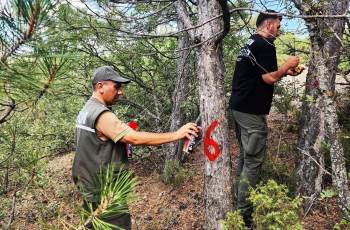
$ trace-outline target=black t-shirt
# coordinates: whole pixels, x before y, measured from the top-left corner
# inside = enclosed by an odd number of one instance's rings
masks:
[[[241,49],[237,59],[232,84],[232,91],[230,101],[229,108],[242,112],[259,115],[264,114],[268,114],[270,110],[272,101],[274,86],[265,83],[262,78],[262,75],[269,72],[273,72],[277,70],[276,50],[272,39],[265,38],[257,34],[253,34]]]

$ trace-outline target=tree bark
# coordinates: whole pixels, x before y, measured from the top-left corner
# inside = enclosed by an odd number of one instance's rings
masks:
[[[176,131],[184,122],[184,115],[181,108],[186,99],[188,95],[189,89],[189,85],[190,69],[189,62],[190,50],[186,48],[188,48],[190,43],[189,36],[186,32],[178,39],[178,49],[181,50],[177,65],[177,76],[175,80],[175,88],[174,88],[172,101],[173,105],[172,109],[171,118],[170,131]],[[178,141],[170,143],[168,147],[168,151],[166,156],[166,160],[176,160],[180,162],[182,159],[182,150],[183,140]],[[184,28],[183,23],[178,19],[178,29],[181,30]]]
[[[224,219],[227,212],[233,210],[232,189],[232,180],[230,148],[228,138],[228,129],[226,117],[225,92],[224,86],[225,68],[223,61],[222,46],[221,41],[228,31],[229,16],[226,1],[204,0],[197,1],[198,13],[198,24],[202,26],[190,32],[192,38],[195,43],[200,44],[197,55],[198,59],[198,72],[200,103],[201,121],[204,135],[206,130],[214,120],[219,121],[219,125],[213,132],[211,138],[216,141],[219,145],[220,152],[218,158],[213,161],[205,159],[204,178],[205,210],[205,229],[223,229],[220,220]],[[184,9],[183,2],[178,0],[176,3],[177,11],[182,11],[178,14],[182,19],[186,28],[190,28],[189,18]],[[205,22],[224,13],[224,17],[220,17],[208,23],[201,25]]]
[[[334,98],[335,94],[335,80],[341,46],[341,40],[345,25],[345,19],[323,19],[319,18],[305,20],[309,32],[311,45],[311,57],[307,76],[305,92],[305,97],[302,108],[302,119],[300,133],[298,142],[299,156],[296,161],[297,173],[297,193],[310,198],[307,200],[305,208],[309,208],[313,200],[318,196],[322,189],[323,177],[325,173],[324,166],[325,154],[330,154],[332,171],[332,182],[338,193],[340,207],[344,210],[349,207],[350,201],[347,177],[344,158],[344,151],[339,140],[340,131],[336,111],[336,106]],[[327,0],[318,4],[318,9],[310,8],[307,9],[305,4],[295,1],[297,7],[302,14],[313,14],[317,12],[320,14],[344,14],[348,8],[349,1],[345,0],[335,1]]]
[[[205,229],[221,229],[219,220],[225,218],[225,214],[233,209],[232,192],[232,180],[230,147],[228,137],[228,124],[226,118],[226,112],[224,88],[223,81],[224,83],[225,70],[222,58],[222,51],[221,47],[216,47],[204,46],[199,50],[198,76],[200,80],[200,109],[202,116],[202,127],[209,127],[212,121],[217,120],[221,123],[213,134],[211,138],[219,144],[220,148],[220,156],[214,161],[210,161],[206,158],[204,171],[205,217]]]

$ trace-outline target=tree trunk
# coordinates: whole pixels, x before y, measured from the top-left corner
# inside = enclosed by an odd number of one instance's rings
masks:
[[[228,138],[228,126],[226,118],[225,92],[224,85],[225,69],[223,61],[222,46],[222,40],[229,30],[229,13],[226,0],[197,0],[198,17],[198,24],[200,27],[188,31],[191,38],[199,47],[197,55],[200,103],[201,123],[204,135],[212,122],[216,120],[219,121],[219,126],[214,129],[210,138],[219,144],[220,155],[212,162],[205,156],[204,181],[205,207],[205,229],[223,229],[220,220],[224,219],[227,212],[233,210],[232,189],[232,180],[230,148]],[[186,9],[183,1],[179,0],[175,3],[177,12],[184,24],[186,28],[193,27],[192,22]],[[208,21],[216,17],[216,19],[209,22]],[[222,14],[224,17],[217,17]]]
[[[310,207],[313,201],[322,190],[323,177],[325,173],[325,154],[330,154],[332,169],[332,181],[338,192],[339,198],[339,203],[344,211],[350,203],[348,185],[344,157],[344,152],[340,142],[339,135],[340,133],[336,111],[336,105],[334,100],[335,92],[335,80],[341,46],[341,39],[345,25],[345,19],[331,19],[307,19],[306,24],[310,35],[311,49],[311,59],[309,65],[309,70],[307,76],[305,92],[305,99],[303,103],[301,128],[298,142],[299,156],[296,163],[297,169],[297,193],[310,198],[306,203],[306,207]],[[318,7],[317,13],[330,15],[343,14],[348,10],[348,0],[332,1],[323,1],[323,5]],[[305,5],[297,4],[302,2],[295,1],[297,6],[302,14],[310,14],[312,11],[305,11]]]
[[[189,63],[190,50],[185,48],[188,48],[190,43],[188,34],[184,33],[178,40],[178,47],[180,56],[178,60],[177,67],[177,76],[175,80],[175,88],[174,88],[172,101],[173,105],[172,109],[171,118],[170,131],[175,131],[183,125],[184,121],[184,115],[181,109],[181,107],[186,100],[189,90],[189,77],[190,71],[188,63]],[[168,151],[166,155],[166,160],[174,160],[181,161],[182,157],[182,150],[183,140],[180,141],[169,143],[168,147]],[[178,24],[178,29],[181,30],[184,28],[183,24],[179,19]]]
[[[199,66],[198,76],[200,80],[200,109],[202,116],[202,127],[209,127],[212,121],[218,120],[220,123],[217,129],[213,132],[212,139],[216,141],[220,147],[220,155],[215,161],[211,161],[206,158],[204,172],[205,179],[204,183],[205,205],[205,229],[222,229],[219,225],[219,220],[225,218],[225,214],[233,208],[232,193],[232,184],[231,159],[229,142],[228,137],[228,124],[226,118],[226,112],[224,91],[224,87],[223,83],[225,70],[223,65],[221,48],[216,48],[209,46],[203,46],[199,52],[198,68]]]
[[[204,43],[201,46],[198,52],[198,69],[199,87],[201,120],[204,134],[206,130],[214,120],[218,120],[220,123],[218,127],[212,134],[212,139],[216,141],[220,147],[220,155],[216,160],[210,161],[206,158],[204,171],[205,217],[205,229],[221,229],[219,220],[225,218],[225,214],[233,209],[232,192],[232,180],[230,147],[228,137],[228,124],[226,118],[225,91],[224,87],[225,67],[223,61],[222,44],[212,39],[223,31],[223,20],[220,18],[204,25],[201,32],[201,39]],[[198,1],[199,23],[200,24],[222,13],[221,7],[217,1]]]

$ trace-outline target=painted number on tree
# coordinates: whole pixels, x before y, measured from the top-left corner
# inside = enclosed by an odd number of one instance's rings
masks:
[[[219,155],[220,150],[219,146],[217,142],[211,138],[213,130],[216,129],[219,124],[220,123],[216,120],[214,120],[210,125],[207,130],[205,134],[204,145],[204,152],[210,161],[214,161]]]

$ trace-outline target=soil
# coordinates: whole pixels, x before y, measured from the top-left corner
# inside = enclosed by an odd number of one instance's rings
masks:
[[[137,194],[139,194],[139,198],[135,203],[130,206],[133,224],[133,229],[200,229],[204,221],[203,181],[203,170],[202,166],[205,158],[198,152],[193,152],[189,157],[184,166],[189,170],[189,176],[184,183],[177,186],[165,185],[162,181],[160,175],[156,172],[154,168],[145,166],[143,161],[134,162],[133,168],[141,183],[137,189]]]
[[[132,217],[133,229],[137,230],[178,229],[203,229],[204,217],[203,171],[204,157],[199,147],[195,152],[188,156],[184,166],[188,171],[188,178],[178,186],[167,185],[163,183],[156,167],[159,161],[158,157],[154,155],[146,158],[134,158],[131,165],[140,183],[137,188],[137,199],[129,206]],[[49,160],[43,178],[34,177],[28,189],[17,193],[12,229],[69,229],[69,226],[77,226],[79,222],[79,216],[78,212],[82,201],[71,179],[71,167],[74,154],[70,153]],[[269,158],[273,159],[274,164],[287,168],[293,167],[293,159],[285,147],[296,142],[297,135],[290,126],[294,126],[280,114],[272,113],[269,117],[270,134],[269,139]],[[340,221],[340,211],[337,207],[335,198],[326,198],[314,202],[309,212],[302,215],[303,227],[307,229],[333,229],[334,225]],[[14,191],[9,191],[2,199],[2,208],[6,210],[0,218],[3,227],[8,223]],[[239,151],[237,146],[234,142],[232,154],[235,159]],[[283,137],[280,136],[283,129]]]

